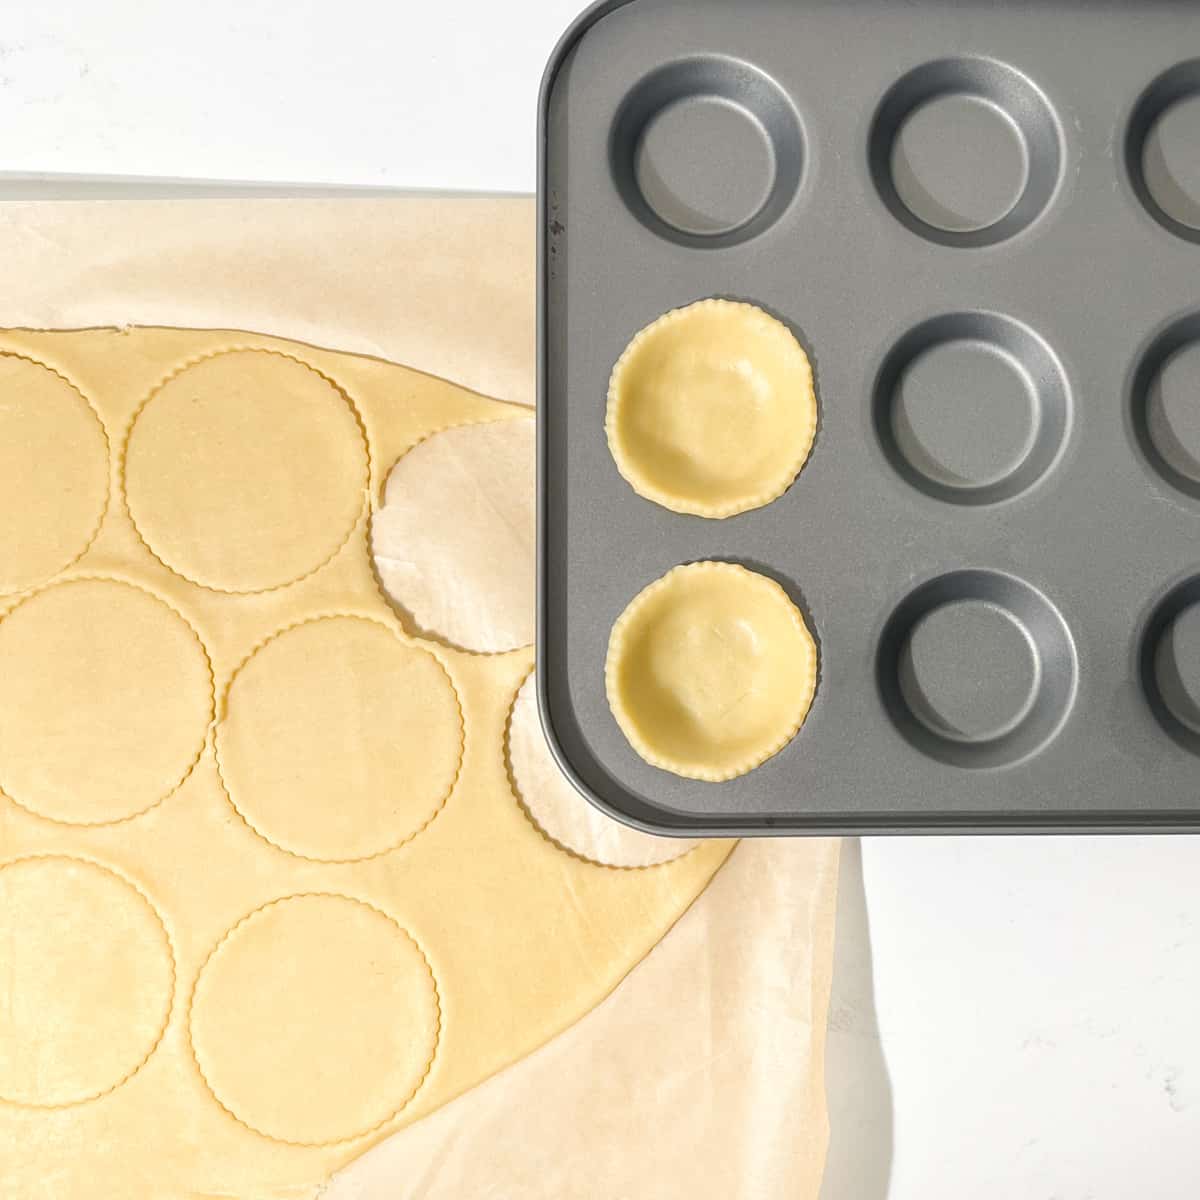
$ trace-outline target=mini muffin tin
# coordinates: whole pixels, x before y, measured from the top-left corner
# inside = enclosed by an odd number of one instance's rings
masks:
[[[548,68],[541,98],[539,361],[539,681],[543,726],[566,774],[597,805],[633,825],[677,834],[1200,829],[1200,6],[1171,2],[818,0],[629,0],[595,6],[565,35]],[[664,312],[711,295],[750,301],[789,324],[812,359],[821,419],[811,457],[789,492],[765,508],[717,521],[675,514],[639,497],[619,475],[603,435],[608,373],[632,335]],[[632,596],[676,564],[703,559],[734,560],[777,579],[804,611],[821,649],[818,690],[805,726],[787,748],[746,776],[716,785],[679,778],[642,762],[622,735],[604,697],[604,662],[609,630]]]

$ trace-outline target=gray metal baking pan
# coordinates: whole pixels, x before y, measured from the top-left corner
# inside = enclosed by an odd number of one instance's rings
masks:
[[[1102,0],[632,0],[596,5],[565,35],[547,70],[540,103],[539,672],[542,721],[564,771],[596,805],[636,827],[687,835],[821,832],[1194,830],[1200,827],[1200,5],[1159,0],[1133,5]],[[722,521],[673,514],[637,496],[616,471],[603,432],[606,386],[612,365],[635,332],[665,311],[711,295],[749,300],[792,327],[814,361],[821,424],[810,460],[788,493],[767,507]],[[710,558],[739,561],[778,579],[805,611],[820,644],[820,684],[807,722],[790,745],[758,769],[725,784],[684,780],[644,763],[623,738],[605,700],[603,666],[610,625],[638,590],[678,563]]]

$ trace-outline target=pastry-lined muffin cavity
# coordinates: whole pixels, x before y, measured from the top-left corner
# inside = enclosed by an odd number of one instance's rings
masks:
[[[719,783],[747,773],[781,750],[797,734],[808,713],[817,683],[817,646],[801,613],[777,582],[735,564],[707,561],[676,567],[639,593],[617,620],[611,632],[606,663],[606,692],[614,717],[636,752],[650,764],[687,778]]]
[[[673,511],[720,519],[764,506],[785,493],[809,457],[817,425],[817,406],[810,363],[804,350],[787,326],[751,304],[707,299],[665,314],[635,335],[613,368],[609,384],[606,420],[607,440],[619,471],[639,495]]]

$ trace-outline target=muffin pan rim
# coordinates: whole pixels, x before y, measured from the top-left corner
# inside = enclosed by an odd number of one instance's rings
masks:
[[[548,741],[565,774],[585,796],[609,814],[629,824],[655,833],[706,834],[744,834],[791,832],[920,832],[925,831],[1020,832],[1188,829],[1200,824],[1200,816],[1183,809],[1142,807],[1082,809],[1008,806],[997,812],[923,811],[895,813],[832,813],[825,809],[810,813],[792,810],[783,816],[767,813],[744,814],[660,807],[641,796],[617,793],[598,795],[588,763],[571,761],[578,752],[570,727],[578,719],[564,700],[565,692],[552,686],[565,652],[555,641],[547,619],[547,608],[562,602],[548,600],[549,576],[562,566],[547,557],[551,548],[546,496],[563,479],[563,463],[553,457],[549,422],[558,419],[549,392],[555,376],[550,342],[564,322],[556,317],[553,331],[547,308],[555,277],[565,264],[558,254],[570,253],[561,218],[562,198],[548,160],[548,142],[554,137],[557,115],[553,110],[553,92],[562,64],[570,59],[581,39],[606,17],[634,4],[636,0],[605,0],[584,13],[566,33],[549,64],[543,83],[539,114],[538,273],[541,296],[538,315],[539,453],[538,567],[539,581],[539,617],[537,646],[539,661],[551,666],[538,674],[539,706]],[[1029,71],[1034,86],[1046,96],[1064,137],[1062,170],[1049,203],[1021,233],[1021,253],[1030,254],[1032,239],[1047,236],[1042,226],[1059,224],[1075,198],[1082,164],[1098,177],[1097,162],[1086,162],[1086,153],[1094,148],[1097,131],[1082,128],[1061,95],[1045,85],[1051,82]],[[1059,346],[1052,330],[1043,329],[1037,319],[983,289],[979,290],[978,308],[1001,313],[1032,329],[1043,340],[1062,365],[1071,392],[1075,392],[1073,346]],[[723,283],[718,275],[708,290],[698,290],[682,280],[674,307],[711,295],[735,295],[778,314],[776,294]],[[1112,396],[1097,401],[1083,423],[1087,427],[1103,404],[1109,420],[1115,419],[1115,435],[1129,445],[1119,411],[1125,391],[1123,378],[1114,379]],[[696,537],[679,538],[687,553],[670,560],[670,565],[705,558],[739,558],[728,551],[728,540],[696,551]],[[1050,474],[1073,467],[1071,460],[1086,449],[1071,419]],[[1126,219],[1132,240],[1151,235],[1162,241],[1162,231],[1150,220],[1140,204],[1133,203]],[[1111,133],[1119,147],[1128,125],[1131,103],[1118,91],[1113,95]],[[1104,170],[1117,204],[1131,190],[1119,152]],[[955,566],[976,566],[1011,574],[1012,562],[1002,558],[994,561],[978,556],[968,561],[960,559]],[[1130,363],[1138,349],[1138,330],[1162,317],[1130,323],[1125,363]],[[1149,576],[1143,581],[1142,600],[1162,594],[1162,576]],[[805,189],[812,160],[820,157],[821,131],[816,128],[813,143],[807,146]],[[1006,242],[964,257],[978,264],[1009,248]],[[1036,589],[1053,593],[1053,583],[1036,570],[1025,579]],[[946,274],[943,255],[958,255],[959,247],[933,247],[934,260]],[[807,134],[815,131],[797,93],[791,92]],[[958,47],[952,41],[944,54],[927,54],[916,63],[959,55]],[[893,77],[900,78],[913,65],[905,49]],[[1140,609],[1132,636],[1135,641],[1141,637],[1145,613]],[[639,576],[630,580],[629,595],[633,595],[646,580]],[[682,263],[680,254],[664,254],[664,263]],[[771,230],[772,245],[777,245],[786,230]],[[822,10],[815,6],[798,18],[819,17]],[[786,221],[794,229],[798,217],[794,206]],[[1080,658],[1086,659],[1092,647],[1081,643]],[[1145,78],[1155,78],[1162,69],[1151,67]],[[671,7],[642,1],[649,10]],[[1026,73],[1022,63],[1010,63],[1019,73]],[[733,262],[728,252],[721,254],[721,263]],[[908,318],[900,318],[901,330],[913,322]],[[820,341],[816,343],[817,359],[823,359]],[[830,170],[829,161],[821,161],[820,171]],[[770,62],[757,64],[770,75]],[[852,408],[855,398],[845,397],[843,403]],[[954,308],[952,301],[932,308]],[[1157,500],[1169,499],[1158,489]],[[721,272],[721,265],[710,265],[712,271]],[[994,57],[1008,61],[998,50]],[[818,620],[817,636],[824,633]],[[683,271],[689,280],[696,273]]]

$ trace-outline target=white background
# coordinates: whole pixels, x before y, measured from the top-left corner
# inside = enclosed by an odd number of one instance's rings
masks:
[[[894,840],[846,843],[828,1070],[834,1135],[823,1200],[1193,1200],[1200,1191],[1200,847],[1192,838]],[[63,194],[62,181],[20,181],[41,173],[488,191],[530,191],[534,185],[536,93],[544,62],[578,0],[434,0],[422,4],[377,0],[206,0],[198,4],[111,0],[8,0],[0,20],[0,168],[10,194]]]
[[[0,170],[491,191],[532,191],[534,186],[536,97],[542,69],[559,35],[584,4],[581,0],[219,0],[4,0],[0,19]]]

